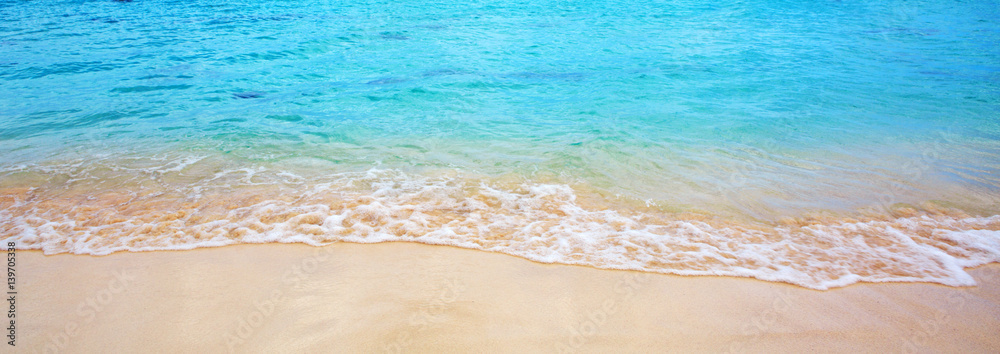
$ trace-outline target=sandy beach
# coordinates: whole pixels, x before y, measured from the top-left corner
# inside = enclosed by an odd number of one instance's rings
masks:
[[[100,1],[0,1],[0,243],[9,249],[7,341],[0,353],[784,353],[1000,353],[1000,28],[998,0],[733,2],[461,1]]]
[[[274,244],[144,253],[118,253],[102,257],[67,255],[46,256],[36,251],[18,251],[18,352],[484,352],[1000,352],[1000,266],[993,264],[970,270],[980,286],[961,288],[919,283],[858,284],[825,292],[751,279],[723,277],[689,277],[542,264],[502,254],[410,243],[356,244],[341,243],[323,247]]]

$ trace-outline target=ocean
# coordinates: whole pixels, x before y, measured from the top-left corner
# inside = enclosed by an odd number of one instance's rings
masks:
[[[713,3],[698,1],[338,1],[100,0],[94,1],[0,2],[0,239],[43,252],[100,255],[123,251],[179,250],[247,243],[415,242],[501,252],[541,262],[686,275],[742,276],[824,289],[862,282],[932,282],[959,287],[976,284],[964,269],[1000,260],[1000,1],[748,1]]]

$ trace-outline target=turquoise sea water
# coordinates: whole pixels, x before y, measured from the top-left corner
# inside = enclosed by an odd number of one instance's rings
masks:
[[[1000,260],[998,225],[1000,183],[1000,3],[993,1],[747,1],[713,4],[695,1],[639,2],[541,1],[462,2],[180,1],[0,1],[0,187],[5,189],[0,221],[7,237],[47,252],[105,253],[120,250],[185,248],[243,242],[308,242],[405,240],[495,250],[544,261],[678,273],[744,275],[820,288],[858,281],[915,280],[967,284],[960,267]],[[919,247],[875,245],[860,251],[813,245],[817,226],[837,229],[843,243],[852,232],[882,239],[901,231],[907,239],[932,235],[926,244],[947,254]],[[827,257],[858,257],[860,268],[815,265],[815,260]],[[872,261],[919,255],[929,258],[873,269]],[[288,214],[271,223],[256,213],[279,209]],[[963,240],[933,244],[943,232]],[[798,244],[797,257],[774,250]],[[179,210],[185,214],[165,221],[161,214]],[[306,214],[319,219],[286,226]]]

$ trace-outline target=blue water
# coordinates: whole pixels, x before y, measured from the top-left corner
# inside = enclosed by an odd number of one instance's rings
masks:
[[[1000,1],[745,1],[713,4],[700,1],[607,2],[569,1],[426,2],[220,1],[95,1],[0,1],[0,187],[103,192],[152,188],[179,190],[193,186],[234,187],[233,180],[219,181],[229,171],[245,169],[245,185],[291,184],[377,168],[413,176],[474,175],[476,180],[558,184],[625,203],[612,208],[652,207],[671,212],[694,212],[742,219],[772,221],[813,212],[853,213],[864,208],[890,209],[930,202],[974,215],[991,216],[1000,208]]]
[[[566,171],[609,189],[626,178],[607,169],[639,176],[635,194],[665,200],[658,186],[682,179],[703,187],[722,183],[705,179],[690,166],[721,164],[731,171],[764,164],[757,155],[843,169],[866,169],[881,159],[902,157],[946,132],[954,144],[971,145],[977,156],[956,156],[938,171],[968,182],[994,187],[1000,103],[1000,12],[996,2],[803,2],[762,1],[712,5],[699,2],[613,3],[560,2],[438,3],[273,1],[242,3],[211,1],[90,1],[47,3],[7,2],[2,5],[0,76],[2,84],[0,135],[5,164],[46,161],[70,150],[123,149],[144,145],[212,149],[251,158],[264,149],[277,156],[306,155],[347,164],[412,164],[482,169],[491,173],[540,169]],[[775,167],[795,180],[810,178],[779,160]],[[970,176],[960,170],[968,159],[986,173]],[[779,178],[760,171],[758,178],[779,184]],[[859,160],[846,165],[831,152]]]

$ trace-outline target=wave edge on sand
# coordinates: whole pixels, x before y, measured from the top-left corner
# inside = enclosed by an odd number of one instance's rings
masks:
[[[567,184],[516,182],[508,183],[456,176],[416,177],[394,170],[371,170],[361,173],[346,173],[324,183],[301,184],[290,190],[270,185],[245,188],[189,191],[147,190],[64,191],[48,194],[36,188],[6,188],[0,218],[4,242],[17,242],[18,248],[42,250],[46,254],[66,253],[100,255],[123,251],[178,250],[248,243],[302,243],[317,246],[339,241],[362,243],[401,241],[453,246],[508,254],[540,262],[684,275],[713,275],[750,277],[822,290],[862,282],[930,282],[953,286],[976,285],[964,268],[1000,261],[1000,215],[976,216],[929,206],[923,210],[902,208],[890,214],[789,218],[774,222],[744,221],[697,213],[664,211],[602,203]]]

